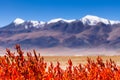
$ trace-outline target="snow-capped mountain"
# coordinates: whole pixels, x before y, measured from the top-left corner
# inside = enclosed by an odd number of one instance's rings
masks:
[[[25,22],[23,19],[17,18],[12,22],[17,25],[21,24]]]
[[[29,21],[33,24],[34,28],[36,26],[44,26],[45,22],[41,21]]]
[[[68,20],[61,18],[56,18],[58,19],[53,19],[47,22],[48,24],[53,23],[60,22],[58,21],[70,23],[75,21],[75,19],[69,20]]]
[[[14,25],[17,26],[24,26],[25,29],[32,28],[32,27],[36,28],[40,28],[45,26],[44,25],[46,24],[46,22],[40,21],[33,21],[35,20],[26,21],[20,18],[16,18],[13,22]]]
[[[111,25],[115,24],[120,23],[120,21],[114,21],[102,18],[96,16],[88,15],[84,17],[80,20],[84,23],[83,24],[91,25],[95,25],[100,22],[101,22],[108,25],[113,24]]]
[[[96,16],[88,15],[87,15],[82,18],[78,20],[74,19],[69,20],[61,18],[53,19],[47,22],[41,21],[33,21],[35,20],[26,21],[22,19],[18,18],[16,18],[13,22],[16,26],[19,25],[24,24],[25,25],[25,29],[28,29],[29,27],[32,28],[30,27],[40,28],[45,26],[45,24],[49,24],[53,23],[51,24],[59,22],[66,23],[71,23],[76,21],[80,21],[85,25],[97,25],[99,23],[103,23],[107,25],[111,25],[118,24],[120,23],[120,21],[115,21],[102,18]],[[28,26],[27,25],[29,24],[28,23],[32,25]]]
[[[115,21],[102,18],[96,16],[88,15],[80,19],[75,19],[69,20],[61,18],[53,19],[47,22],[41,21],[28,20],[24,20],[19,18],[16,19],[6,26],[0,28],[0,45],[5,47],[12,46],[18,43],[24,46],[25,47],[35,47],[40,48],[58,47],[81,48],[95,48],[99,47],[112,48],[120,48],[120,21]]]

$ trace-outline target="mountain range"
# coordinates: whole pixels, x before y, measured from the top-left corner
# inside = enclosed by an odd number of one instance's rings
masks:
[[[58,47],[77,48],[116,48],[120,48],[120,21],[115,21],[106,19],[91,15],[86,15],[86,16],[80,19],[75,19],[69,20],[61,18],[53,19],[47,22],[39,21],[31,21],[33,20],[28,21],[22,20],[24,19],[17,18],[9,24],[0,28],[0,46],[5,47],[10,47],[15,45],[16,44],[21,44],[23,47],[28,48],[45,48]]]

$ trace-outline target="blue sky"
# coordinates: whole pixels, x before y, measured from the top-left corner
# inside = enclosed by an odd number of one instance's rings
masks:
[[[13,21],[13,20],[17,18],[21,18],[25,20],[35,20],[44,21],[48,21],[55,18],[75,19],[79,19],[85,16],[86,15],[94,15],[105,18],[113,20],[120,20],[120,0],[0,0],[0,27],[8,24]]]

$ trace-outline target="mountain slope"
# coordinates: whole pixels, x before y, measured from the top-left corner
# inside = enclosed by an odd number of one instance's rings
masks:
[[[12,46],[18,43],[24,45],[22,46],[31,48],[29,47],[44,48],[56,47],[60,47],[79,48],[95,48],[99,47],[112,48],[120,48],[120,26],[120,21],[114,21],[102,18],[95,16],[87,15],[79,20],[71,19],[73,20],[68,20],[60,18],[51,20],[47,22],[39,21],[26,21],[22,19],[18,18],[16,19],[11,23],[4,27],[0,28],[0,45],[3,46],[7,47]]]

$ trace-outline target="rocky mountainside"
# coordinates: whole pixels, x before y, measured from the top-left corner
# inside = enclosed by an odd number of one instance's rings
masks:
[[[114,21],[98,17],[96,16],[88,15],[78,20],[74,19],[72,20],[68,20],[60,18],[51,20],[47,22],[39,21],[26,21],[19,18],[16,19],[11,23],[4,27],[0,28],[0,45],[4,47],[8,47],[12,46],[16,44],[20,44],[25,47],[28,48],[34,47],[37,48],[43,48],[60,47],[79,48],[92,48],[96,47],[113,48],[120,48],[120,21]]]

